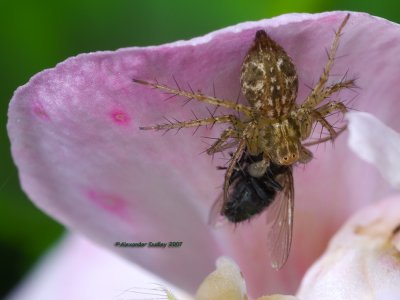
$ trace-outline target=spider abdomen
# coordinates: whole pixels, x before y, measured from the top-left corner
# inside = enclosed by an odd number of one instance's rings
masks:
[[[244,60],[241,73],[241,86],[243,94],[249,103],[256,109],[262,112],[269,118],[277,118],[281,116],[286,115],[292,110],[297,96],[298,84],[298,79],[295,67],[293,63],[282,47],[272,40],[264,30],[258,30],[253,44],[250,48],[247,55]]]

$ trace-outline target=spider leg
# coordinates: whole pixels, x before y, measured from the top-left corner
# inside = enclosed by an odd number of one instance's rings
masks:
[[[322,101],[330,96],[334,93],[347,88],[351,88],[355,87],[355,80],[354,79],[350,80],[342,81],[334,84],[322,90],[320,95],[318,101],[318,103],[322,102]]]
[[[220,152],[221,152],[231,148],[237,146],[238,142],[237,140],[233,140],[233,141],[225,143],[226,144],[221,145],[219,153]]]
[[[315,95],[316,98],[313,100],[315,100],[310,107],[310,102],[307,101],[308,99],[300,106],[303,108],[311,108],[320,103],[324,100],[326,99],[336,92],[337,92],[343,89],[356,87],[355,86],[355,81],[353,78],[352,80],[348,80],[339,82],[332,85],[322,90],[319,95]]]
[[[185,128],[201,126],[204,126],[217,123],[227,123],[236,124],[238,121],[237,117],[232,115],[227,115],[223,116],[213,117],[208,118],[192,120],[188,121],[179,121],[173,122],[167,119],[168,123],[149,126],[139,127],[139,129],[144,130],[154,130],[156,131],[161,130],[165,130]]]
[[[133,82],[145,85],[151,86],[151,87],[165,91],[169,94],[178,96],[182,96],[188,99],[194,99],[198,101],[218,106],[229,108],[242,113],[248,116],[250,116],[252,112],[250,108],[242,104],[240,104],[226,100],[210,96],[206,96],[200,92],[195,92],[191,91],[191,92],[180,89],[181,88],[175,89],[170,87],[162,84],[145,81],[143,80],[133,79]]]
[[[231,159],[228,167],[225,173],[224,182],[224,187],[223,192],[224,196],[223,201],[224,203],[222,207],[223,209],[228,200],[228,194],[229,184],[230,178],[234,169],[236,165],[236,164],[244,151],[246,144],[246,139],[242,138],[239,142],[238,146]]]
[[[206,152],[210,155],[214,154],[218,152],[221,152],[226,149],[226,145],[228,145],[225,143],[227,140],[235,135],[235,130],[232,128],[228,128],[224,130],[220,137],[216,142],[212,144],[210,148],[208,148]]]
[[[325,119],[325,116],[337,111],[341,113],[344,117],[344,115],[348,110],[344,103],[343,103],[339,101],[329,101],[329,102],[325,104],[317,109],[313,111],[313,115],[316,121],[318,121],[325,128],[329,131],[329,135],[328,137],[323,139],[323,138],[319,139],[320,143],[324,140],[327,141],[336,139],[339,133],[341,133],[346,127],[346,126],[338,130],[341,132],[339,132],[335,131],[335,130],[331,124]]]
[[[326,136],[326,137],[318,139],[318,140],[313,141],[301,144],[304,146],[307,147],[315,145],[326,142],[330,140],[333,140],[331,136]],[[343,132],[347,129],[347,125],[344,126],[335,132],[337,133],[336,134],[335,138],[336,138]]]
[[[329,131],[330,137],[330,139],[334,140],[336,138],[337,134],[333,127],[318,110],[314,110],[311,112],[314,120],[318,122],[325,128]]]
[[[335,34],[335,37],[328,53],[328,60],[326,64],[320,77],[318,82],[313,89],[310,94],[302,105],[302,107],[312,108],[318,105],[321,101],[325,99],[323,96],[324,92],[325,85],[328,80],[329,76],[339,44],[340,37],[343,29],[347,22],[351,14],[347,14],[345,18],[342,22],[338,30]],[[342,83],[351,82],[352,81],[346,81]],[[340,88],[340,83],[336,85]]]
[[[336,111],[340,111],[343,115],[348,112],[348,110],[345,104],[339,101],[329,101],[329,102],[318,108],[317,110],[322,116],[326,116]]]
[[[312,116],[312,123],[318,122],[325,128],[329,131],[329,136],[319,139],[315,141],[304,143],[303,146],[309,146],[325,142],[330,140],[332,141],[337,138],[337,136],[341,133],[346,129],[346,125],[337,131],[334,128],[325,118],[327,116],[335,112],[339,112],[343,115],[348,112],[348,108],[343,102],[337,101],[330,101],[323,105],[318,108],[311,111],[310,113]]]

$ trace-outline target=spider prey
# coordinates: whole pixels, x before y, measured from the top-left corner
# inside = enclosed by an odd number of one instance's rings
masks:
[[[210,214],[210,223],[216,223],[219,215],[221,214],[232,223],[237,223],[248,220],[254,216],[260,213],[274,201],[276,194],[289,187],[282,180],[287,175],[291,174],[291,166],[282,165],[278,165],[273,162],[271,162],[263,176],[256,177],[249,175],[249,166],[255,164],[263,159],[263,154],[256,156],[252,156],[245,150],[235,167],[230,178],[227,203],[224,206],[223,197],[215,202]],[[219,167],[217,169],[226,170],[226,167]]]
[[[218,214],[226,217],[236,223],[250,218],[271,204],[269,221],[271,226],[269,240],[273,268],[281,268],[288,258],[292,237],[294,191],[293,187],[292,166],[297,163],[305,164],[313,158],[312,153],[305,147],[335,139],[344,130],[345,126],[337,130],[325,118],[332,113],[347,113],[347,106],[339,101],[322,102],[340,90],[354,87],[354,80],[344,80],[328,85],[327,83],[342,31],[351,15],[347,14],[336,33],[328,54],[328,58],[318,82],[301,105],[297,104],[298,78],[294,64],[283,48],[270,38],[264,30],[257,31],[254,40],[245,57],[242,66],[240,80],[241,90],[248,103],[247,105],[202,94],[201,92],[186,91],[179,88],[175,89],[155,82],[133,79],[134,82],[147,85],[174,95],[180,96],[217,106],[221,106],[241,113],[241,118],[233,114],[216,116],[212,115],[207,118],[142,127],[141,130],[164,130],[211,125],[217,123],[229,124],[228,128],[223,131],[219,139],[206,150],[211,155],[231,148],[235,149],[227,166],[224,179],[223,193],[213,208],[218,207]],[[327,137],[311,142],[305,142],[312,135],[312,129],[317,123],[329,133]],[[252,205],[251,198],[255,201],[261,200],[255,210],[245,210]],[[241,215],[232,215],[232,206],[236,212],[243,211]],[[273,201],[277,193],[282,199]],[[244,168],[244,172],[239,172]]]

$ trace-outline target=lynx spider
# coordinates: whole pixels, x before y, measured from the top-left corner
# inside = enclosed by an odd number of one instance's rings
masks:
[[[337,112],[345,115],[348,109],[344,103],[332,100],[320,106],[321,102],[340,90],[354,87],[354,80],[345,80],[326,86],[339,43],[340,36],[350,16],[348,13],[338,28],[328,54],[328,58],[318,82],[312,89],[309,95],[301,105],[296,104],[298,85],[298,79],[294,64],[281,46],[271,39],[264,30],[257,31],[254,41],[243,62],[240,79],[242,92],[250,105],[245,105],[196,92],[177,89],[155,82],[133,79],[135,83],[144,84],[176,96],[180,96],[217,106],[228,108],[240,113],[245,117],[239,117],[233,114],[217,116],[212,115],[206,118],[141,127],[140,130],[165,130],[204,126],[217,123],[225,123],[231,125],[221,133],[218,140],[209,147],[206,152],[211,155],[236,146],[226,171],[224,181],[224,201],[226,201],[230,178],[236,164],[244,151],[248,151],[252,155],[263,153],[263,161],[250,166],[249,173],[253,176],[258,177],[264,174],[270,161],[283,165],[291,165],[298,162],[304,164],[312,160],[312,153],[305,147],[333,140],[347,128],[345,126],[337,130],[325,119],[329,114]],[[329,136],[312,142],[301,143],[311,136],[313,126],[318,123],[329,132]]]

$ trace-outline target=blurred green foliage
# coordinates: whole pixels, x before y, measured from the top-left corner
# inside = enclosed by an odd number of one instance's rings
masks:
[[[257,20],[291,12],[318,12],[332,10],[350,10],[367,12],[396,22],[400,21],[400,5],[388,0],[372,1],[343,0],[337,1],[297,0],[283,1],[234,1],[230,0],[216,1],[163,1],[159,0],[147,1],[126,0],[122,1],[72,1],[3,1],[0,5],[0,32],[1,42],[0,55],[1,75],[0,104],[0,153],[2,158],[0,168],[0,264],[2,268],[0,283],[0,298],[19,281],[45,250],[61,236],[63,227],[51,219],[33,205],[20,188],[17,172],[10,155],[10,147],[6,131],[7,108],[13,92],[17,87],[26,83],[32,75],[44,69],[49,68],[69,57],[79,53],[100,50],[108,50],[131,46],[154,45],[181,39],[188,39],[230,25],[249,20]]]

